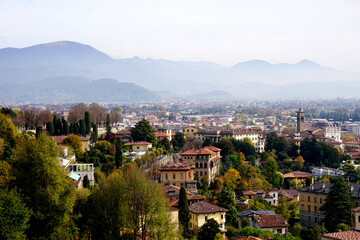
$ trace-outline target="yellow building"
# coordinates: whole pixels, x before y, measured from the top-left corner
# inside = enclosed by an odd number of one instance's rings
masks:
[[[82,137],[81,136],[82,150],[81,148],[82,152],[86,152],[86,151],[90,150],[90,138]]]
[[[300,218],[300,222],[303,226],[307,226],[320,224],[323,219],[325,218],[324,213],[320,211],[321,206],[325,203],[327,197],[330,191],[331,183],[329,182],[319,182],[303,188],[299,189],[299,202]],[[358,207],[360,202],[359,194],[360,192],[360,184],[349,183],[349,190],[352,192],[351,199],[353,202],[355,207]]]
[[[170,163],[164,166],[159,169],[160,173],[161,173],[160,180],[163,185],[168,184],[169,184],[180,187],[185,187],[188,191],[193,192],[197,192],[197,188],[196,185],[197,181],[194,180],[194,173],[193,171],[195,167],[194,164],[182,162],[183,163]]]
[[[132,146],[132,150],[135,152],[142,151],[148,151],[151,147],[152,149],[152,143],[143,141],[139,141],[141,142],[131,142],[124,144],[126,145],[130,145]]]
[[[190,127],[185,127],[183,130],[184,135],[186,139],[192,139],[196,137],[196,134],[199,130],[199,128],[192,126],[188,126]]]
[[[193,204],[189,206],[190,216],[190,218],[189,229],[194,231],[197,230],[203,226],[208,219],[212,218],[218,222],[220,226],[220,229],[224,236],[226,231],[225,226],[226,221],[225,219],[225,215],[227,211],[227,209],[218,206],[204,201],[202,201]]]

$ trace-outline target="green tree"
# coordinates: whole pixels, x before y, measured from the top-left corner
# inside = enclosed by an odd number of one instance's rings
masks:
[[[68,135],[69,133],[69,127],[68,122],[64,119],[66,118],[62,118],[62,134],[64,135]]]
[[[307,228],[301,230],[300,233],[300,238],[303,240],[320,240],[320,233],[319,229],[312,225]]]
[[[154,145],[156,145],[157,144],[157,140],[155,134],[154,135],[154,130],[150,124],[148,120],[144,119],[136,123],[136,125],[130,130],[131,132],[131,136],[134,141],[143,141],[150,142]]]
[[[278,204],[275,209],[275,212],[284,216],[284,218],[288,221],[291,216],[291,214],[296,213],[297,205],[296,203],[289,200],[288,198],[284,197],[280,197],[279,200]]]
[[[234,154],[235,153],[235,149],[231,140],[228,139],[224,139],[220,141],[217,147],[220,147],[218,148],[222,149],[221,154],[223,157]]]
[[[215,237],[217,233],[221,232],[220,229],[220,227],[217,221],[211,218],[207,220],[206,220],[205,224],[199,229],[198,236],[198,240],[214,240]]]
[[[20,196],[16,192],[14,189],[9,191],[4,189],[0,189],[0,239],[8,240],[17,239],[26,239],[25,232],[29,226],[28,222],[30,218],[30,212],[22,201]]]
[[[106,133],[108,136],[111,132],[111,127],[110,116],[111,115],[107,114],[106,121]]]
[[[203,144],[203,147],[208,146],[213,146],[214,144],[214,143],[211,138],[206,138]]]
[[[85,124],[86,134],[90,134],[91,130],[91,121],[90,114],[87,110],[85,113],[84,121],[85,119]]]
[[[177,132],[172,140],[174,150],[177,152],[178,152],[183,148],[185,144],[185,140],[184,135],[182,132]]]
[[[162,140],[161,144],[166,151],[167,152],[169,152],[171,149],[170,143],[167,137],[166,137]]]
[[[238,219],[237,214],[238,212],[236,208],[236,204],[235,197],[230,188],[226,186],[224,186],[218,194],[218,201],[217,205],[224,208],[228,209],[228,211],[226,214],[226,225],[230,225],[234,227],[237,227],[238,223]]]
[[[36,127],[36,132],[35,137],[38,138],[39,138],[40,134],[42,134],[43,130],[43,127],[39,125],[37,126]]]
[[[85,188],[89,188],[90,186],[90,181],[87,175],[86,174],[83,180],[83,187]]]
[[[79,134],[82,136],[86,136],[86,130],[85,121],[82,119],[80,119],[79,122]]]
[[[82,144],[80,137],[74,134],[70,134],[64,139],[63,140],[61,143],[68,146],[72,147],[72,148],[76,154],[79,154],[81,152]]]
[[[115,146],[116,150],[115,155],[115,163],[117,168],[118,168],[123,165],[124,156],[123,155],[122,143],[120,138],[117,138],[116,141]]]
[[[97,125],[95,124],[93,124],[93,130],[91,134],[91,141],[94,145],[97,141],[98,139],[98,134]]]
[[[321,211],[324,211],[325,218],[324,219],[325,226],[328,231],[333,232],[336,228],[339,223],[344,223],[350,225],[351,215],[351,211],[352,203],[350,197],[351,193],[347,184],[344,179],[345,178],[339,177],[334,177],[330,179],[331,184],[330,191],[324,205],[321,207]]]
[[[30,219],[30,226],[26,232],[28,239],[48,239],[54,236],[60,231],[64,231],[66,228],[65,223],[69,220],[75,199],[75,186],[68,180],[64,171],[60,166],[57,158],[58,154],[54,142],[45,135],[40,135],[39,139],[22,139],[14,152],[13,169],[14,180],[12,182],[12,186],[17,188],[21,193],[23,201],[32,213]]]
[[[188,238],[190,237],[189,226],[190,219],[190,215],[188,203],[187,195],[186,191],[184,187],[181,187],[179,197],[179,201],[178,205],[179,211],[178,210],[179,224],[182,226],[183,230],[183,237]]]
[[[264,174],[266,178],[266,180],[274,186],[279,188],[280,187],[282,186],[284,180],[281,174],[277,172],[278,168],[278,167],[277,163],[275,159],[271,157],[268,157],[267,162],[266,160],[265,170]]]
[[[46,131],[48,132],[49,136],[53,136],[54,134],[54,127],[52,122],[47,122],[46,125]]]
[[[2,143],[3,153],[1,154],[4,160],[10,161],[10,157],[12,156],[13,149],[14,149],[17,143],[16,139],[17,135],[17,131],[14,125],[10,119],[5,115],[1,113],[0,114],[0,141],[2,138]]]

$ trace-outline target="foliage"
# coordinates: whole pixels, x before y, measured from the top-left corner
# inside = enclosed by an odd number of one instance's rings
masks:
[[[1,113],[0,114],[0,139],[3,139],[3,156],[4,160],[8,160],[9,161],[12,154],[12,149],[15,148],[16,144],[17,132],[15,127],[10,119],[5,115]]]
[[[177,132],[172,140],[173,147],[176,152],[178,152],[183,148],[185,144],[185,140],[184,135],[182,132]]]
[[[82,147],[82,143],[80,137],[74,134],[70,134],[61,142],[63,145],[67,145],[73,148],[74,152],[76,153],[80,152]]]
[[[263,210],[270,210],[270,207],[267,201],[264,202],[253,198],[253,199],[250,200],[247,206],[248,209],[256,211]]]
[[[205,224],[199,229],[198,236],[198,240],[214,240],[217,233],[221,232],[220,229],[220,227],[217,221],[211,218],[207,220],[206,220]]]
[[[307,228],[301,230],[300,233],[300,238],[303,240],[320,240],[320,233],[319,229],[312,225]]]
[[[351,193],[347,184],[344,179],[345,178],[339,177],[334,177],[330,179],[331,184],[330,191],[324,205],[321,207],[321,211],[324,211],[325,218],[324,219],[325,226],[328,231],[333,232],[336,228],[339,223],[344,223],[350,225],[351,215],[351,211],[352,203],[350,199]]]
[[[252,142],[249,138],[245,137],[247,138],[245,138],[241,140],[237,140],[234,138],[230,138],[231,141],[235,149],[235,151],[239,153],[242,152],[246,157],[256,155],[256,151],[254,146]],[[244,158],[243,160],[245,160]]]
[[[14,152],[13,173],[15,178],[10,185],[17,188],[21,193],[23,201],[31,212],[30,226],[26,233],[30,239],[34,238],[38,239],[49,238],[55,234],[55,236],[60,229],[64,230],[64,225],[69,219],[75,199],[75,189],[73,184],[68,180],[64,170],[60,167],[57,159],[58,153],[56,152],[55,143],[43,134],[37,139],[26,139],[20,141]]]
[[[144,141],[153,143],[153,145],[156,145],[157,144],[157,140],[155,134],[154,135],[154,130],[150,124],[148,120],[144,119],[136,123],[136,125],[130,130],[131,132],[131,136],[134,142],[135,141]]]
[[[30,213],[26,206],[22,201],[20,196],[14,189],[9,191],[0,189],[0,239],[8,240],[17,239],[26,239],[25,232],[29,226],[28,227],[28,222],[30,218]]]
[[[294,225],[291,229],[291,234],[296,237],[299,237],[300,235],[300,233],[302,229],[301,225],[297,223],[298,224],[294,224]]]
[[[85,188],[89,188],[90,186],[90,181],[87,175],[86,174],[83,180],[83,187]]]
[[[232,226],[237,227],[238,221],[236,205],[235,197],[230,188],[225,185],[224,185],[220,192],[217,194],[218,198],[217,206],[218,205],[224,208],[228,209],[228,211],[226,214],[226,224]]]
[[[236,188],[239,181],[241,179],[240,176],[239,172],[235,169],[230,169],[226,172],[225,173],[223,177],[222,175],[222,180],[223,184],[224,184],[234,189]]]
[[[179,219],[179,223],[183,230],[183,237],[189,237],[189,229],[190,215],[188,203],[187,195],[186,191],[184,187],[181,187],[179,197],[178,210],[179,208],[178,215]]]
[[[99,150],[102,153],[108,153],[109,149],[109,148],[111,145],[111,143],[107,141],[103,140],[102,141],[98,141],[95,146],[95,148]]]
[[[265,151],[270,152],[273,150],[274,150],[278,153],[283,152],[287,153],[288,152],[290,148],[290,145],[283,136],[279,137],[276,132],[270,132],[266,137]]]
[[[223,139],[217,144],[218,145],[216,146],[223,150],[221,150],[221,154],[223,157],[234,154],[235,153],[235,149],[231,140],[227,139]]]
[[[225,240],[222,235],[220,231],[219,233],[218,233],[215,235],[214,240]]]
[[[289,235],[287,235],[285,236],[280,234],[276,234],[271,231],[267,230],[262,230],[252,227],[247,227],[240,229],[239,232],[238,232],[240,236],[249,236],[260,237],[269,236],[273,239],[276,240],[301,240],[300,238]]]
[[[91,121],[90,114],[87,110],[85,113],[84,119],[85,123],[85,130],[86,134],[90,134],[91,130]]]
[[[161,142],[161,146],[167,151],[165,152],[169,152],[171,149],[170,143],[167,137],[165,137]]]
[[[124,157],[123,152],[121,139],[119,138],[116,139],[115,148],[116,146],[115,161],[116,167],[119,167],[123,165]]]
[[[353,228],[349,225],[344,223],[339,223],[336,227],[335,231],[337,232],[340,231],[351,231],[352,229]]]
[[[0,175],[0,189],[2,189],[8,186],[11,181],[13,180],[13,176],[11,176],[11,172],[12,168],[8,161],[0,160],[0,170],[1,168]]]
[[[278,203],[278,204],[275,209],[275,213],[283,215],[286,220],[288,221],[292,214],[295,214],[298,207],[296,203],[289,200],[288,198],[284,197],[280,197]]]
[[[266,162],[264,175],[265,175],[267,181],[273,185],[275,187],[276,187],[280,188],[282,185],[284,180],[281,174],[277,172],[278,166],[274,158],[270,157],[269,156]]]
[[[95,144],[97,142],[98,138],[98,132],[97,125],[95,124],[93,124],[93,131],[91,133],[91,137],[90,139],[93,144]]]
[[[205,141],[204,141],[202,146],[204,147],[209,146],[213,146],[214,144],[214,143],[211,138],[206,138]]]
[[[106,133],[108,136],[111,132],[111,127],[110,116],[111,115],[107,114],[106,121]]]
[[[48,132],[49,136],[53,136],[54,134],[54,126],[52,122],[50,121],[46,123],[46,131]]]

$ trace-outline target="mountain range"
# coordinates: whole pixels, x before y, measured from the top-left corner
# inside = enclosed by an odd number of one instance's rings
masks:
[[[303,60],[295,64],[282,63],[278,64],[273,64],[260,60],[255,60],[239,63],[231,67],[225,67],[221,65],[209,62],[193,62],[132,58],[114,59],[102,52],[88,45],[67,41],[61,41],[22,48],[6,48],[0,49],[0,102],[77,102],[81,101],[114,102],[145,101],[156,101],[160,99],[187,97],[187,99],[200,100],[212,99],[221,100],[227,100],[245,98],[310,98],[359,97],[360,83],[360,73],[350,73],[322,66],[309,60]]]

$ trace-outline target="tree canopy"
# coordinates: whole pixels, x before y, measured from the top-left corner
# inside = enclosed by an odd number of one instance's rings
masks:
[[[136,125],[130,130],[131,132],[131,136],[134,142],[135,141],[145,141],[153,143],[153,145],[156,145],[157,144],[157,140],[155,134],[154,135],[154,130],[150,124],[148,120],[144,119],[136,123]]]

